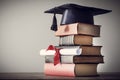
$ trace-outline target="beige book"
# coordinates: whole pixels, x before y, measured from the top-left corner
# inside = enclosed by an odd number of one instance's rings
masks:
[[[94,25],[82,23],[74,23],[72,24],[62,25],[58,27],[58,29],[55,33],[56,36],[60,36],[71,35],[80,34],[85,35],[89,35],[95,37],[100,37],[100,25]]]

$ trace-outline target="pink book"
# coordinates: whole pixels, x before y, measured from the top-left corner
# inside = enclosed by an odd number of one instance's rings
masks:
[[[75,64],[58,64],[54,66],[54,64],[52,63],[45,63],[44,70],[45,75],[58,76],[75,76],[74,71]]]
[[[68,35],[77,34],[77,27],[78,23],[74,23],[74,24],[63,25],[58,27],[58,29],[55,33],[56,36],[61,36]]]
[[[45,75],[54,76],[67,76],[71,77],[80,76],[97,76],[98,75],[97,72],[97,67],[98,63],[96,64],[58,64],[54,66],[54,64],[52,63],[45,63],[44,69],[44,73]]]
[[[87,35],[95,37],[99,37],[100,35],[100,25],[94,25],[82,23],[74,23],[72,24],[62,25],[58,27],[58,29],[55,33],[56,36],[60,36],[71,35],[79,34],[83,35]]]

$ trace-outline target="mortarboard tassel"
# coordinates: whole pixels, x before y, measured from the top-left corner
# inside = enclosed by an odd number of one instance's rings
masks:
[[[52,26],[51,25],[51,30],[56,31],[57,31],[57,23],[56,14],[54,13]]]

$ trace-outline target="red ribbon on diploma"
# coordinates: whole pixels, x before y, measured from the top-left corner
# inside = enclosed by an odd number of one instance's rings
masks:
[[[61,50],[56,48],[52,45],[49,45],[47,49],[48,50],[55,50],[54,61],[54,65],[58,65],[56,64],[60,63],[60,55],[59,50]]]

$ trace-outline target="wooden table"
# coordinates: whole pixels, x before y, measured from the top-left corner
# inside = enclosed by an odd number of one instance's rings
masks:
[[[0,73],[0,80],[7,79],[15,79],[13,80],[20,79],[25,79],[23,80],[27,79],[31,80],[30,79],[34,80],[47,79],[53,79],[51,80],[55,79],[57,80],[60,79],[68,79],[72,80],[70,79],[75,80],[73,79],[77,80],[75,79],[79,80],[77,79],[84,80],[107,80],[105,79],[109,80],[112,79],[113,80],[117,80],[115,79],[120,80],[120,73],[109,73],[106,72],[102,73],[98,73],[101,75],[97,77],[68,77],[54,76],[46,76],[42,73]]]

